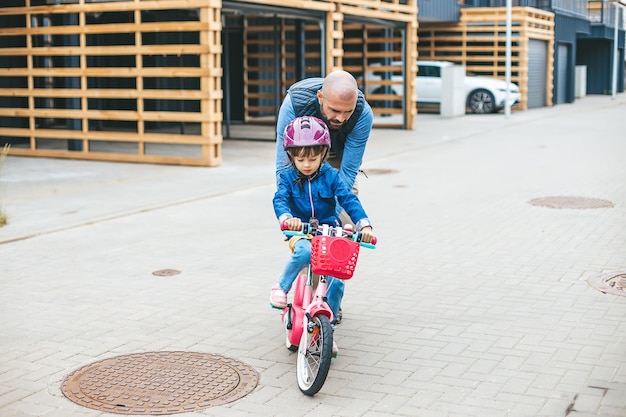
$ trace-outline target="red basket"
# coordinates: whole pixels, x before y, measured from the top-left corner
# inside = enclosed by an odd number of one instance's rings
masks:
[[[360,247],[359,243],[349,240],[345,238],[329,236],[316,236],[312,238],[311,261],[312,271],[317,274],[330,276],[344,280],[350,279],[353,275],[357,261]]]

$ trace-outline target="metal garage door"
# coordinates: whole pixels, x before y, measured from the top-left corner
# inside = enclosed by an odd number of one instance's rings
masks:
[[[569,45],[565,44],[558,44],[557,57],[556,86],[556,104],[565,103],[567,102],[567,90],[569,82],[568,77],[569,49]]]
[[[535,40],[531,39],[529,43],[528,93],[527,102],[527,108],[546,107],[547,76],[547,55],[548,45],[546,41]]]

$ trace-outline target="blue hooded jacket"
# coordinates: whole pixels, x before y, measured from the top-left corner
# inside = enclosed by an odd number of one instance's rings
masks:
[[[283,171],[278,180],[278,187],[273,199],[274,210],[280,224],[287,219],[295,217],[307,222],[313,217],[323,223],[334,225],[341,225],[340,219],[336,214],[336,208],[337,202],[341,205],[359,230],[363,227],[371,225],[358,197],[351,191],[340,177],[339,171],[332,167],[328,162],[324,162],[317,174],[310,177],[302,176],[293,165]]]

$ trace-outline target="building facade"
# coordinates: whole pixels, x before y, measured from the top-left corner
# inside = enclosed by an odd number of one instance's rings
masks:
[[[512,0],[512,4],[517,7],[529,7],[554,13],[554,34],[553,69],[552,104],[570,103],[575,100],[577,87],[584,83],[586,94],[606,94],[610,92],[613,81],[613,61],[617,58],[616,89],[620,92],[624,91],[624,10],[626,3],[622,0]],[[507,0],[465,0],[464,7],[483,8],[504,7]],[[583,67],[585,71],[577,71],[577,67]],[[584,80],[576,79],[582,75]]]
[[[3,144],[10,145],[10,154],[18,155],[209,166],[220,165],[224,124],[233,120],[271,123],[288,86],[303,76],[322,76],[335,69],[347,67],[344,60],[365,71],[369,60],[388,50],[409,62],[415,60],[417,27],[417,0],[396,0],[322,1],[292,0],[288,2],[199,0],[4,0],[0,6],[0,135]],[[403,115],[406,128],[413,128],[415,103],[407,103]],[[362,42],[367,35],[371,42]]]
[[[301,78],[324,75],[338,67],[353,73],[376,115],[394,115],[376,118],[375,127],[415,128],[417,110],[414,97],[417,58],[448,60],[464,65],[468,72],[500,78],[505,77],[505,0],[292,0],[285,2],[214,0],[2,0],[0,14],[0,145],[8,144],[13,155],[210,166],[218,166],[222,162],[221,145],[233,125],[273,124],[287,88]],[[512,81],[519,84],[522,95],[519,110],[575,101],[582,73],[587,94],[608,94],[614,84],[619,92],[624,91],[624,19],[614,1],[604,0],[512,0]],[[392,80],[390,74],[401,74],[402,81]],[[615,80],[612,62],[618,62]],[[369,78],[375,72],[383,76]]]

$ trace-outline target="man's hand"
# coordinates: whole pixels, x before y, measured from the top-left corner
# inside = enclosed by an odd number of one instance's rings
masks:
[[[375,237],[372,232],[372,227],[370,226],[366,226],[361,229],[360,234],[361,232],[361,242],[366,243],[372,243]]]

